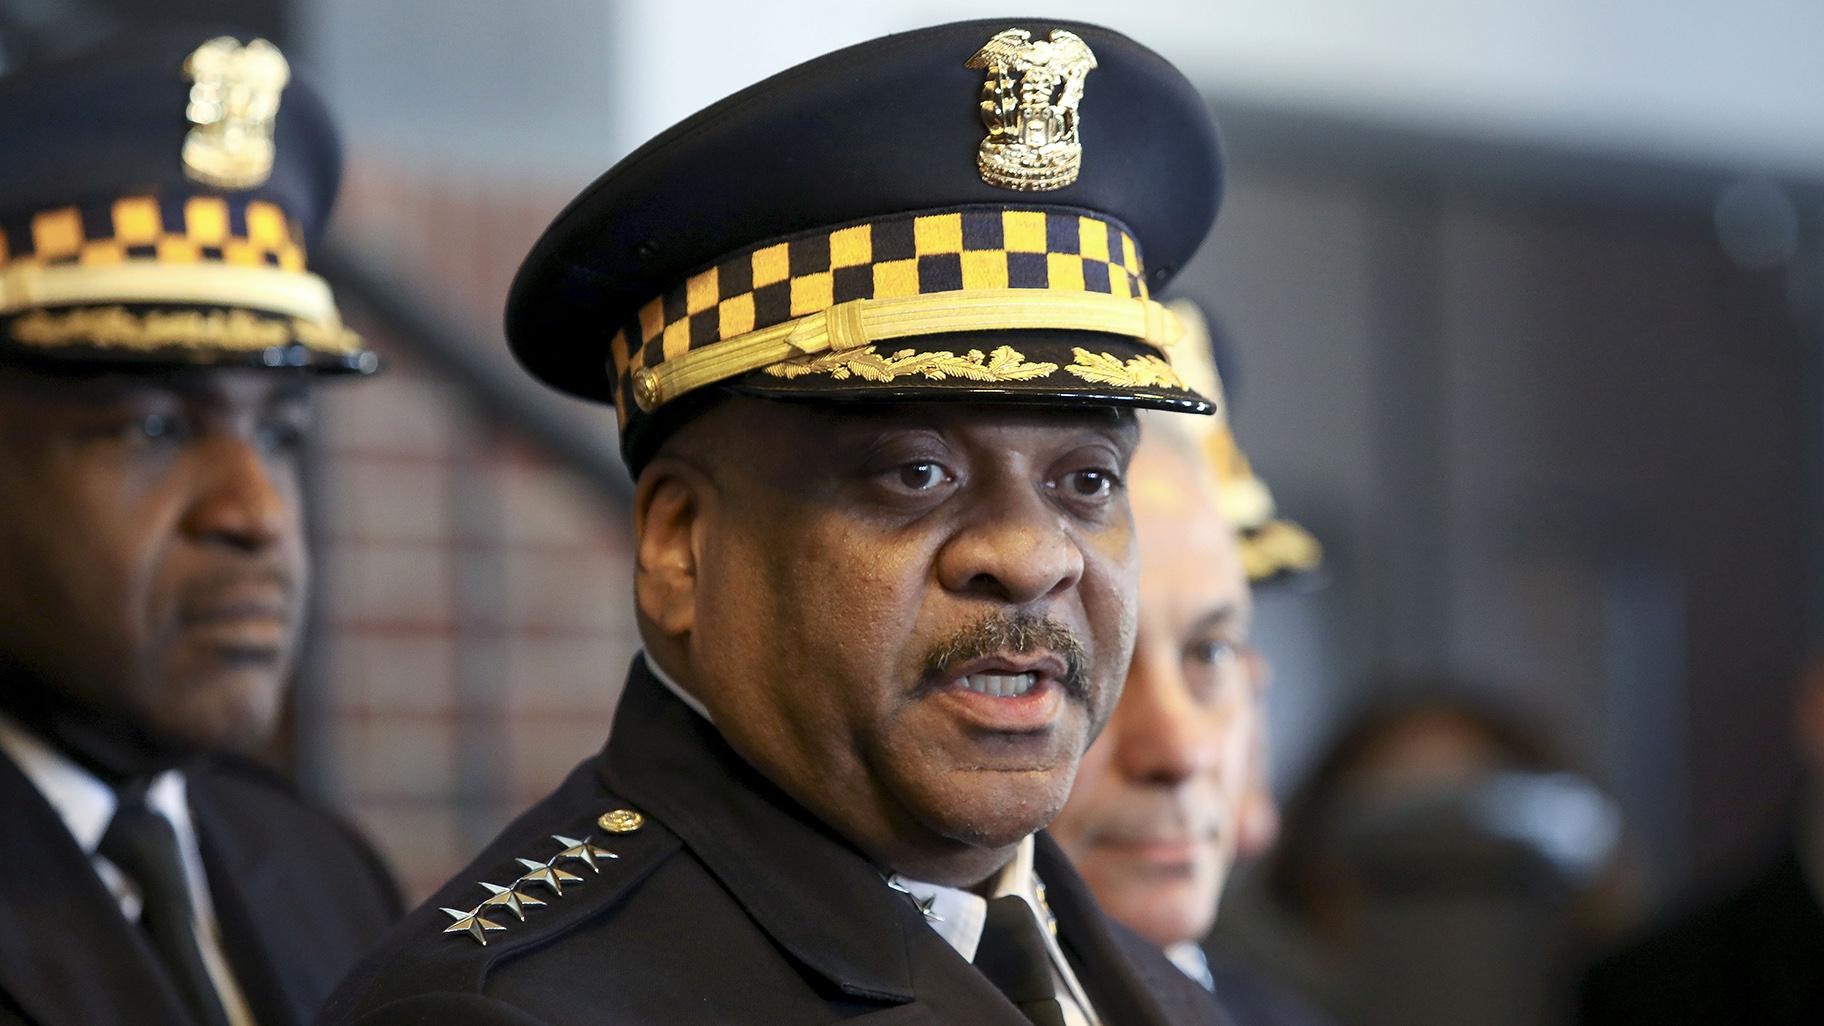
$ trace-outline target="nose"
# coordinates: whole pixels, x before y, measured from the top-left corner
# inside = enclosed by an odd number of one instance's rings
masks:
[[[1151,652],[1143,641],[1132,660],[1125,688],[1107,729],[1116,745],[1115,760],[1123,775],[1135,782],[1168,786],[1179,784],[1218,765],[1223,725],[1213,711],[1198,707],[1178,672],[1179,660],[1169,653]]]
[[[1013,605],[1027,605],[1070,590],[1083,578],[1084,554],[1065,517],[1035,485],[1013,479],[987,491],[970,511],[965,525],[944,545],[936,565],[941,585],[952,592],[975,595]]]
[[[255,443],[236,434],[223,432],[212,437],[196,453],[200,468],[197,488],[182,524],[186,533],[196,540],[222,544],[245,551],[259,551],[276,546],[293,526],[295,513],[292,498],[296,490],[285,486],[287,469],[275,469]]]

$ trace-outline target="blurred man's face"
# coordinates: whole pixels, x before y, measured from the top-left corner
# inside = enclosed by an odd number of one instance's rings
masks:
[[[1199,939],[1209,931],[1256,779],[1263,673],[1247,643],[1251,604],[1233,530],[1218,512],[1213,485],[1198,461],[1167,439],[1148,439],[1140,447],[1129,474],[1141,567],[1137,644],[1123,695],[1104,733],[1084,757],[1070,801],[1051,828],[1108,913],[1161,946]]]
[[[1133,630],[1134,547],[1124,476],[1138,433],[1131,417],[1104,410],[1077,412],[935,403],[872,411],[736,399],[685,425],[686,443],[667,449],[701,469],[687,542],[664,543],[669,504],[683,499],[663,486],[664,456],[642,475],[642,608],[649,618],[686,633],[683,681],[703,700],[726,739],[752,764],[886,868],[935,882],[972,886],[1005,864],[1013,845],[1048,822],[1063,804],[1079,760],[1118,697]],[[692,567],[688,608],[674,618],[651,599],[651,577],[686,559]]]
[[[276,718],[304,607],[306,561],[300,521],[298,449],[310,416],[304,380],[272,371],[198,369],[73,377],[43,376],[8,368],[0,380],[0,564],[0,657],[19,679],[12,685],[40,689],[28,701],[78,711],[108,732],[176,748],[244,747],[265,738]]]

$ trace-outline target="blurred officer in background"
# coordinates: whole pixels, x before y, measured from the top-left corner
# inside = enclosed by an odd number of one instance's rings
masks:
[[[376,362],[341,323],[326,284],[305,269],[305,245],[326,219],[340,173],[337,145],[319,100],[295,81],[275,47],[200,34],[141,36],[0,80],[0,497],[0,1011],[0,1021],[52,1026],[113,1023],[297,1026],[311,1021],[333,984],[398,911],[395,890],[369,849],[331,818],[304,805],[285,782],[232,755],[270,738],[291,672],[308,590],[299,460],[310,425],[310,390],[317,373],[369,373]]]
[[[1582,995],[1582,1021],[1589,1026],[1647,1022],[1669,1026],[1690,1023],[1740,1022],[1778,1026],[1824,1023],[1824,657],[1814,658],[1801,679],[1795,706],[1795,732],[1809,780],[1797,813],[1773,857],[1749,881],[1723,897],[1690,912],[1601,963],[1587,976]]]
[[[398,929],[332,1002],[330,1023],[967,1023],[973,1026],[1224,1022],[1216,1003],[1150,944],[1106,919],[1043,828],[1063,804],[1080,757],[1115,706],[1132,646],[1136,554],[1124,476],[1138,436],[1134,407],[1210,412],[1163,357],[1181,333],[1176,316],[1149,298],[1199,246],[1215,215],[1221,163],[1208,107],[1193,86],[1157,55],[1107,29],[1035,19],[995,19],[898,34],[812,60],[706,109],[638,150],[573,202],[531,252],[508,302],[508,338],[523,365],[549,385],[615,404],[636,489],[636,598],[645,653],[633,666],[607,745]]]
[[[1199,943],[1210,931],[1230,868],[1240,856],[1257,854],[1272,842],[1277,818],[1266,765],[1265,664],[1248,642],[1252,608],[1250,586],[1316,570],[1322,550],[1302,527],[1274,518],[1271,498],[1235,444],[1225,413],[1205,420],[1144,413],[1145,435],[1127,475],[1140,547],[1140,584],[1136,650],[1121,699],[1105,731],[1085,755],[1068,804],[1050,829],[1108,913],[1160,946],[1188,975],[1211,988],[1248,1023],[1310,1023],[1324,1020],[1238,962],[1209,958]],[[1202,315],[1187,301],[1171,305],[1190,329],[1173,354],[1175,368],[1193,385],[1213,396],[1221,394]]]
[[[1395,678],[1376,685],[1377,698],[1347,717],[1287,806],[1281,838],[1265,862],[1265,893],[1233,892],[1218,927],[1224,941],[1272,969],[1349,1026],[1550,1026],[1570,1019],[1573,971],[1591,944],[1607,931],[1626,899],[1619,812],[1605,795],[1571,767],[1529,717],[1460,682]]]

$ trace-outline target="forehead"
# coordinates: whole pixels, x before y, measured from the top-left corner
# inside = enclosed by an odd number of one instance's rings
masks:
[[[1142,618],[1152,612],[1194,615],[1222,606],[1246,610],[1249,595],[1234,527],[1222,516],[1214,476],[1195,450],[1167,432],[1150,431],[1137,450],[1127,478],[1141,554],[1140,594]]]
[[[311,387],[309,378],[301,372],[240,367],[162,367],[55,370],[10,367],[0,368],[0,393],[10,402],[41,407],[97,405],[161,394],[221,406],[261,405],[307,398]]]
[[[899,431],[926,430],[948,435],[963,435],[975,432],[1019,432],[1039,439],[1054,438],[1062,439],[1081,432],[1101,433],[1130,445],[1138,441],[1139,429],[1131,412],[1108,406],[1068,407],[1037,404],[929,401],[906,403],[852,403],[768,402],[763,405],[777,407],[787,418],[806,428],[834,438],[849,439]]]

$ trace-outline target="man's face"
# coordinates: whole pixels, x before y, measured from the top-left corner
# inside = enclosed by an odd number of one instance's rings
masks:
[[[1085,757],[1070,802],[1051,828],[1108,913],[1161,946],[1198,939],[1208,931],[1236,848],[1238,828],[1253,786],[1254,750],[1261,727],[1259,663],[1246,643],[1251,607],[1233,530],[1220,514],[1206,472],[1168,439],[1148,439],[1135,457],[1130,477],[1141,556],[1138,641],[1124,691],[1107,729]]]
[[[704,416],[697,460],[714,485],[697,520],[695,602],[686,676],[729,741],[754,765],[883,865],[918,878],[967,886],[1003,865],[1010,847],[1050,820],[1065,800],[1079,759],[1117,699],[1133,634],[1134,547],[1124,477],[1138,433],[1131,417],[1106,410],[1077,412],[937,403],[854,413],[839,407],[732,400]]]
[[[285,372],[199,369],[51,378],[7,368],[0,380],[0,541],[0,657],[44,700],[164,746],[240,748],[270,732],[290,667],[305,597],[306,563],[300,523],[298,455],[310,413],[304,380]]]

